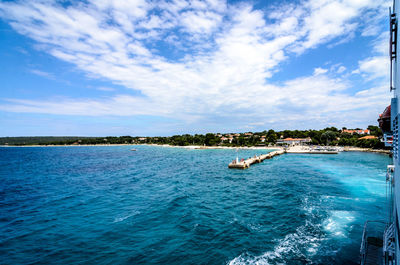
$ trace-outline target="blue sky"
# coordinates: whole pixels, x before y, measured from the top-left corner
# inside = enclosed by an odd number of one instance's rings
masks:
[[[388,12],[390,1],[375,0],[255,1],[221,1],[217,0],[197,1],[147,1],[143,0],[127,1],[42,1],[0,1],[0,68],[1,90],[0,101],[0,136],[57,135],[103,136],[110,135],[169,135],[185,133],[226,132],[322,128],[329,126],[363,127],[376,123],[377,117],[389,103]]]

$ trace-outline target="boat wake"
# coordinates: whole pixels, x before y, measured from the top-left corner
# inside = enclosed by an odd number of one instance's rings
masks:
[[[320,244],[323,239],[318,235],[311,232],[310,224],[306,224],[298,228],[295,233],[288,234],[283,239],[278,242],[273,251],[269,251],[262,254],[258,256],[254,256],[246,252],[235,258],[228,263],[230,265],[255,264],[263,265],[272,264],[285,264],[290,259],[295,259],[301,263],[309,263],[312,261],[308,258],[316,253]]]
[[[327,240],[338,238],[342,240],[348,237],[348,230],[351,223],[355,218],[352,212],[344,211],[336,211],[325,209],[326,200],[322,197],[312,202],[309,198],[304,198],[303,203],[302,212],[305,216],[305,220],[304,224],[298,227],[295,232],[288,234],[283,238],[279,240],[272,251],[268,251],[260,255],[253,255],[247,252],[243,253],[226,264],[233,265],[256,264],[260,265],[293,263],[296,264],[309,264],[315,262],[315,255],[324,256],[324,251],[329,249],[332,255],[339,250],[330,244]]]

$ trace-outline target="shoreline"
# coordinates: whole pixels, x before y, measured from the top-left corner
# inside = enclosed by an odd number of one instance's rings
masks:
[[[283,147],[275,146],[268,146],[270,147],[264,146],[253,146],[249,147],[245,146],[240,147],[220,146],[207,146],[195,145],[181,146],[177,146],[165,144],[164,145],[150,144],[135,144],[138,145],[156,146],[165,147],[176,148],[180,148],[192,150],[204,150],[209,149],[213,150],[224,149],[235,149],[254,150],[267,150],[276,149],[281,150],[285,149]]]
[[[90,144],[86,145],[0,145],[0,147],[81,147],[98,146],[123,146],[138,145],[136,144]]]
[[[343,151],[346,152],[365,152],[378,153],[390,155],[391,154],[391,150],[379,149],[366,148],[352,147],[344,147]]]
[[[276,149],[283,150],[283,148],[278,146],[266,147],[255,146],[249,147],[239,147],[217,146],[203,146],[197,145],[181,146],[177,146],[165,144],[161,145],[155,144],[90,144],[86,145],[0,145],[0,147],[83,147],[102,146],[100,147],[109,146],[141,146],[139,145],[147,146],[151,146],[164,147],[175,148],[192,149],[196,150],[215,149],[240,149],[255,150]]]
[[[90,144],[86,145],[0,145],[0,147],[93,147],[97,146],[101,147],[112,146],[139,146],[141,145],[148,146],[166,147],[173,148],[180,148],[192,150],[207,150],[205,149],[214,150],[234,149],[249,150],[284,150],[284,147],[280,146],[256,146],[246,147],[248,146],[241,147],[219,146],[205,146],[195,145],[181,146],[177,146],[166,144],[161,145],[155,144]],[[390,155],[392,151],[381,149],[362,148],[356,147],[346,146],[342,148],[344,152],[363,152],[378,153]]]

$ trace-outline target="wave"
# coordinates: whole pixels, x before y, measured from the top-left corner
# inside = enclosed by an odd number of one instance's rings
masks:
[[[318,217],[319,207],[312,202],[309,198],[303,198],[303,205],[302,209],[306,217],[304,224],[298,227],[294,233],[287,234],[283,239],[279,240],[272,251],[268,251],[260,255],[253,255],[246,252],[231,260],[226,264],[233,265],[255,264],[259,265],[278,264],[285,264],[289,261],[294,259],[300,263],[310,263],[312,258],[317,252],[321,243],[325,238],[322,232],[321,224]]]
[[[351,211],[337,210],[329,210],[329,206],[326,205],[326,196],[321,196],[317,199],[313,199],[306,197],[302,200],[302,210],[305,216],[304,224],[298,227],[294,233],[287,234],[284,238],[280,239],[275,246],[272,251],[268,251],[260,255],[253,255],[247,252],[241,254],[230,261],[226,264],[233,265],[258,264],[258,265],[279,264],[285,264],[295,261],[300,264],[311,263],[314,256],[318,253],[325,252],[327,248],[335,252],[332,248],[333,246],[329,241],[330,239],[339,238],[341,241],[348,237],[350,226],[356,219],[355,213]],[[334,199],[333,196],[328,199]]]
[[[115,223],[124,221],[125,220],[133,216],[140,214],[140,212],[138,211],[133,211],[133,212],[127,215],[122,216],[118,217],[115,218],[113,222]]]
[[[295,233],[288,234],[281,240],[278,243],[274,248],[274,250],[266,252],[261,255],[257,256],[252,255],[246,252],[236,257],[227,264],[234,265],[257,264],[261,265],[274,264],[285,264],[288,260],[293,259],[307,263],[311,263],[310,257],[312,257],[317,251],[321,241],[323,240],[319,235],[315,235],[307,231],[309,229],[307,224],[298,228]]]
[[[345,211],[341,210],[342,211],[331,211],[329,216],[323,223],[324,230],[328,232],[332,235],[336,237],[345,237],[347,236],[348,228],[349,224],[353,222],[355,219],[355,217],[353,213],[349,211]]]

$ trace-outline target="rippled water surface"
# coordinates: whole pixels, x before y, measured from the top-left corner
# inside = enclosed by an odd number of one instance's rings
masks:
[[[48,263],[77,264],[254,264],[346,264],[357,262],[363,223],[367,219],[382,219],[386,214],[385,169],[390,160],[388,156],[368,153],[344,152],[337,155],[314,155],[286,154],[252,166],[246,170],[229,170],[226,165],[237,156],[235,150],[189,150],[177,148],[138,146],[136,152],[130,151],[132,146],[108,147],[51,147],[0,148],[0,263],[9,264]],[[239,156],[246,157],[262,152],[258,150],[239,151]]]

